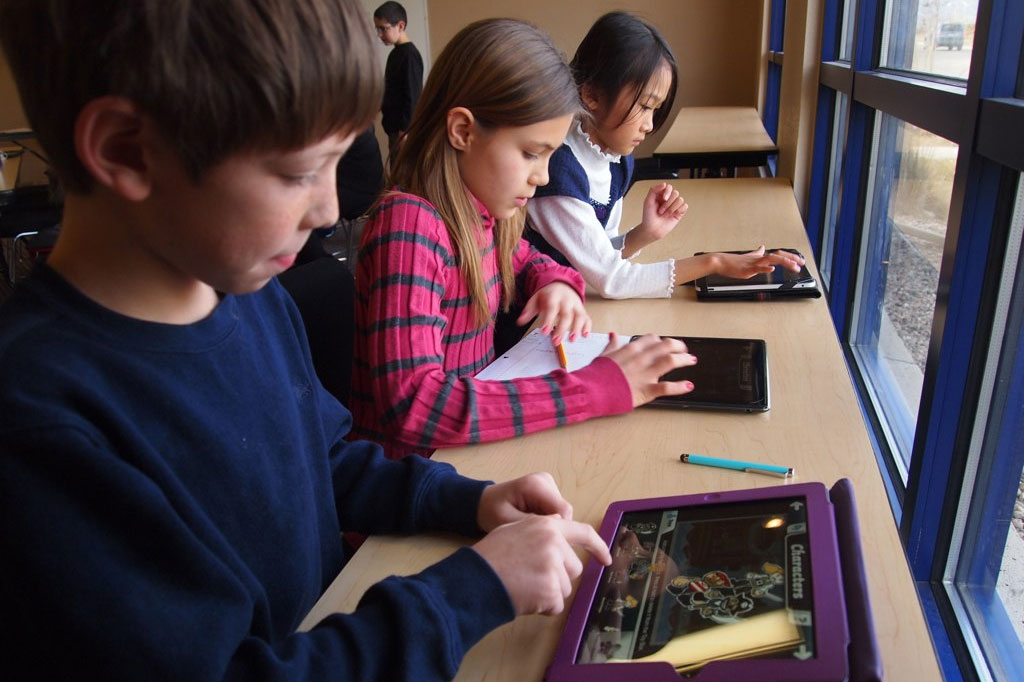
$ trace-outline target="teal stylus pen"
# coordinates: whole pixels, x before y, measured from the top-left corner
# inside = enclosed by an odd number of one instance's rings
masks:
[[[784,478],[793,477],[794,469],[789,467],[724,459],[702,455],[685,453],[680,455],[680,462],[729,469],[771,475]]]

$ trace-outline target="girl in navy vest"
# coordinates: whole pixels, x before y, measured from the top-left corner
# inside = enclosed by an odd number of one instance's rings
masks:
[[[675,286],[714,272],[741,279],[772,270],[777,264],[797,271],[803,260],[790,253],[765,252],[764,247],[741,255],[716,253],[644,264],[630,261],[641,249],[668,234],[685,214],[688,206],[675,188],[665,182],[652,187],[644,201],[642,223],[620,235],[622,199],[629,188],[633,167],[632,152],[648,134],[660,128],[671,110],[677,87],[677,68],[674,56],[657,28],[625,12],[611,12],[597,20],[580,44],[570,66],[589,117],[581,117],[572,124],[565,142],[550,159],[550,180],[529,204],[527,237],[537,248],[557,261],[576,268],[590,287],[606,298],[670,297]]]

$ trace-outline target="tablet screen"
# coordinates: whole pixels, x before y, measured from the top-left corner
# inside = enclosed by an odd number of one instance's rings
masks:
[[[786,283],[805,282],[813,285],[813,279],[809,272],[804,267],[798,273],[777,265],[771,273],[758,273],[747,279],[737,279],[715,274],[707,275],[705,279],[707,287],[731,286],[740,285],[756,285],[760,286],[771,285],[781,285]]]
[[[722,288],[733,289],[747,289],[778,288],[784,285],[795,288],[809,287],[816,288],[816,283],[806,266],[801,267],[800,272],[796,272],[777,265],[771,273],[760,273],[746,279],[733,278],[718,274],[709,274],[700,280],[701,288],[711,291]],[[779,251],[787,251],[799,255],[803,255],[793,249],[779,249]],[[734,253],[739,254],[744,252],[733,251],[728,253]]]
[[[621,515],[611,548],[613,563],[602,572],[586,622],[576,663],[596,663],[668,661],[680,672],[694,671],[713,660],[744,658],[811,658],[816,655],[812,621],[813,605],[806,498],[789,497],[753,501],[628,512]]]
[[[688,351],[697,357],[697,364],[673,370],[660,378],[664,381],[691,380],[695,386],[691,392],[677,396],[669,396],[656,400],[660,404],[724,409],[755,410],[763,411],[769,408],[766,348],[764,340],[699,337],[674,337],[686,342]]]

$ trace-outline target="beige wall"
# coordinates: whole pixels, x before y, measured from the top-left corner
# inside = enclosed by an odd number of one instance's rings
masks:
[[[820,40],[824,0],[806,0],[800,3],[789,2],[786,8],[778,136],[779,153],[777,175],[790,178],[801,214],[806,217],[811,170],[820,63]]]
[[[535,24],[550,34],[557,46],[571,58],[578,44],[594,21],[605,12],[618,9],[634,12],[658,27],[669,43],[680,67],[680,80],[676,106],[723,105],[757,106],[763,0],[638,0],[626,3],[603,0],[492,0],[485,2],[469,2],[465,0],[428,0],[431,49],[435,58],[455,33],[466,24],[478,19],[500,16],[522,19]],[[643,156],[655,147],[660,138],[656,134],[638,149],[636,154]]]
[[[766,0],[639,0],[626,4],[601,0],[564,0],[556,4],[550,0],[492,0],[488,2],[469,2],[465,0],[409,0],[410,33],[421,48],[427,68],[449,39],[467,22],[491,16],[507,16],[527,20],[545,29],[569,58],[595,18],[615,8],[635,12],[659,27],[670,44],[680,65],[680,87],[676,106],[725,105],[762,106],[761,76],[764,60]],[[817,70],[822,0],[808,0],[798,3],[788,2],[779,129],[779,175],[791,179],[802,211],[806,204],[817,89]],[[0,130],[27,126],[5,61],[0,53]],[[661,136],[655,135],[636,151],[642,157],[655,147]],[[368,14],[379,4],[374,0],[361,0]],[[382,57],[386,57],[387,49],[382,47]]]

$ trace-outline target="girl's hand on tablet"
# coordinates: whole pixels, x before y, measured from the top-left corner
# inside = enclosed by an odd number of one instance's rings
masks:
[[[644,404],[658,397],[669,395],[679,395],[693,391],[693,384],[689,381],[659,381],[660,377],[675,368],[695,365],[698,359],[689,353],[685,344],[678,339],[663,338],[650,333],[620,347],[617,334],[611,333],[608,345],[602,354],[614,360],[621,368],[631,388],[634,408]]]

